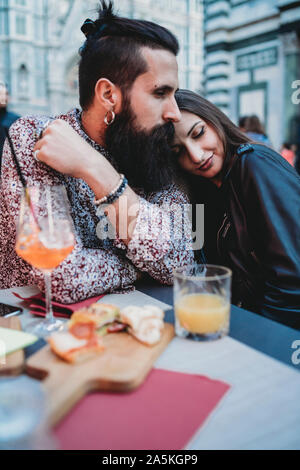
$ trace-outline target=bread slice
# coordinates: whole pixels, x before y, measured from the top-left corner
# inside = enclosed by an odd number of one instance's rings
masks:
[[[120,310],[117,306],[109,304],[100,303],[95,303],[91,304],[88,310],[96,315],[96,316],[104,318],[106,314],[109,318],[109,316],[118,317],[120,312]]]
[[[119,308],[113,305],[107,304],[94,303],[87,308],[79,310],[73,313],[70,320],[69,325],[69,329],[76,337],[79,330],[76,325],[74,329],[74,325],[80,324],[84,324],[89,327],[94,323],[95,329],[99,329],[104,325],[115,321],[119,319]]]
[[[163,320],[156,318],[145,318],[140,322],[138,330],[134,330],[131,328],[127,329],[134,337],[145,345],[152,346],[156,344],[160,341],[162,333],[164,326]]]
[[[97,329],[98,321],[94,314],[90,314],[88,310],[84,311],[78,311],[72,315],[71,319],[68,324],[69,332],[77,338],[82,339],[87,339],[92,338],[95,333],[96,329]]]
[[[100,338],[96,335],[91,338],[87,339],[81,339],[77,338],[69,332],[64,332],[60,332],[54,333],[49,337],[48,341],[53,352],[62,359],[70,363],[77,363],[87,359],[101,352],[105,349]]]
[[[163,310],[158,307],[150,305],[146,305],[142,307],[134,306],[128,306],[124,308],[120,311],[120,318],[123,323],[127,323],[133,330],[138,330],[140,322],[146,318],[155,318],[163,320],[164,316]]]
[[[164,325],[163,321],[164,313],[160,308],[150,305],[145,305],[144,307],[128,306],[121,310],[120,315],[121,321],[129,325],[128,332],[142,343],[150,346],[156,344],[160,341],[162,332]]]

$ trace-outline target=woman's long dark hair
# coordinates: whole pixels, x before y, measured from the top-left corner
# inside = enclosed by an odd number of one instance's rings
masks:
[[[225,158],[221,174],[222,182],[231,167],[237,155],[236,151],[239,146],[246,143],[251,142],[251,139],[241,132],[230,120],[227,116],[214,105],[204,98],[193,92],[186,90],[179,90],[176,94],[176,100],[180,110],[189,112],[198,116],[215,130],[223,145]],[[193,213],[192,218],[193,230],[197,229],[195,206],[200,203],[205,204],[204,234],[205,244],[205,254],[207,261],[216,264],[219,262],[217,254],[217,248],[216,243],[217,235],[217,231],[224,212],[223,203],[223,198],[219,198],[219,189],[208,179],[200,176],[185,172],[180,168],[181,177],[193,207]],[[196,261],[203,262],[203,250],[195,252]]]
[[[226,173],[231,166],[236,153],[237,148],[242,144],[251,142],[251,139],[242,132],[239,129],[224,113],[213,104],[201,96],[191,91],[181,89],[176,92],[176,99],[178,106],[181,111],[186,111],[194,114],[198,116],[214,128],[223,145],[225,158],[222,173],[222,178]]]

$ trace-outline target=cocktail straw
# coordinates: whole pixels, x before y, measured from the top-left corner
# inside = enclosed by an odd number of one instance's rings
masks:
[[[26,189],[26,182],[22,173],[20,167],[18,160],[16,156],[12,142],[7,128],[5,128],[5,133],[9,143],[13,158],[16,166],[17,172],[21,182],[24,189]]]
[[[23,187],[25,195],[26,201],[29,207],[35,222],[37,225],[40,230],[40,227],[35,214],[34,211],[31,200],[29,191],[24,177],[21,170],[11,139],[9,134],[8,129],[5,128],[5,133],[8,140],[13,158],[17,171],[19,177]]]

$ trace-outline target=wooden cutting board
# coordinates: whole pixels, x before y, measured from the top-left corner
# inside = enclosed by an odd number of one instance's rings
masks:
[[[165,324],[161,341],[155,347],[149,347],[142,344],[127,333],[120,333],[110,334],[104,337],[105,350],[96,357],[79,364],[68,364],[53,354],[48,345],[29,358],[26,364],[26,373],[32,377],[42,380],[48,397],[48,417],[50,425],[54,425],[83,397],[89,392],[97,391],[129,392],[137,387],[143,382],[156,360],[174,336],[174,327],[170,324]]]
[[[10,354],[5,357],[5,362],[3,365],[0,361],[0,376],[7,375],[5,376],[12,375],[19,375],[22,371],[24,367],[24,350],[19,350]],[[21,324],[20,319],[15,317],[9,318],[0,318],[0,327],[5,328],[9,328],[17,330],[21,330]]]

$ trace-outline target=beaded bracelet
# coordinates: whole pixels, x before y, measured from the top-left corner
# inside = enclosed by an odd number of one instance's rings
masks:
[[[128,181],[126,177],[122,174],[120,176],[120,181],[119,181],[117,186],[106,196],[98,200],[94,199],[94,204],[98,206],[98,205],[105,204],[109,205],[116,201],[124,192],[128,184]]]

